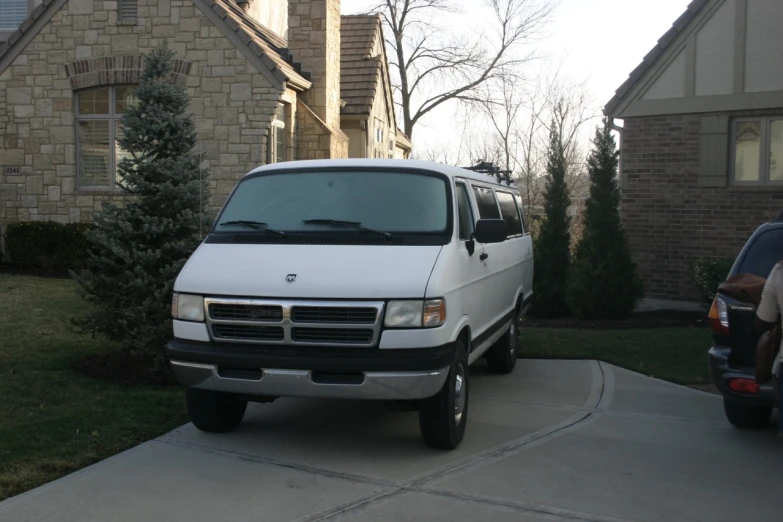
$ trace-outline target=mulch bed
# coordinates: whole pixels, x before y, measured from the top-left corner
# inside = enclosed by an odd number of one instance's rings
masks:
[[[74,362],[72,366],[78,372],[87,376],[120,384],[133,385],[150,385],[161,386],[176,385],[177,383],[168,365],[155,369],[155,358],[146,354],[141,356],[126,350],[119,352],[111,352],[86,356],[82,357]]]
[[[572,317],[566,317],[547,319],[525,318],[522,323],[523,327],[542,328],[583,329],[614,329],[618,330],[625,329],[646,329],[670,327],[704,327],[708,325],[706,312],[659,311],[635,313],[627,319],[617,320],[609,320],[587,321]]]

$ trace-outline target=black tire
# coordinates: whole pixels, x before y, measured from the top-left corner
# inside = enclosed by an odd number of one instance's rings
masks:
[[[420,401],[419,410],[419,423],[421,434],[426,444],[432,448],[452,450],[459,446],[464,436],[467,420],[469,400],[469,371],[466,341],[461,337],[456,344],[456,355],[449,372],[448,377],[441,391],[434,396]],[[456,410],[459,404],[461,411]]]
[[[731,424],[739,428],[746,429],[760,429],[767,426],[773,409],[772,406],[748,405],[734,401],[724,397],[724,410],[727,418]]]
[[[189,387],[186,392],[186,399],[187,409],[191,420],[195,427],[202,431],[212,433],[223,433],[232,431],[242,422],[248,401],[239,398],[233,394]]]
[[[491,372],[499,374],[507,374],[512,372],[516,365],[517,358],[516,354],[519,319],[519,309],[515,310],[512,322],[505,334],[487,351],[486,359]]]

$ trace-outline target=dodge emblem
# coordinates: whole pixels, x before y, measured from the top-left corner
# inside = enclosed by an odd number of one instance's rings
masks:
[[[296,281],[297,275],[295,274],[288,274],[286,277],[286,281],[289,283],[293,283]]]

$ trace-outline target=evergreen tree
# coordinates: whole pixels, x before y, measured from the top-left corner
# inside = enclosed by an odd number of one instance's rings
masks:
[[[613,319],[627,317],[633,311],[635,303],[643,294],[642,285],[638,279],[625,232],[622,227],[619,212],[620,194],[617,179],[618,153],[609,122],[606,118],[602,127],[597,128],[593,143],[593,148],[587,160],[591,185],[589,198],[586,204],[583,235],[576,248],[568,286],[568,302],[573,313],[584,319]]]
[[[550,133],[550,142],[547,157],[547,177],[544,198],[545,215],[536,238],[534,251],[535,261],[534,296],[533,314],[538,317],[555,317],[569,314],[565,296],[570,260],[570,218],[567,212],[570,205],[569,190],[566,183],[566,166],[565,153],[560,130],[553,121]]]
[[[174,52],[162,47],[145,56],[143,75],[135,94],[137,101],[121,119],[122,132],[117,144],[129,154],[118,165],[119,184],[128,197],[123,206],[105,203],[95,217],[95,228],[87,233],[92,263],[90,269],[73,275],[81,287],[81,293],[93,306],[87,315],[76,319],[75,323],[83,328],[123,342],[136,351],[157,354],[160,362],[164,344],[171,335],[171,318],[170,307],[174,280],[189,256],[200,243],[203,228],[210,223],[207,211],[209,192],[200,167],[201,157],[193,151],[196,140],[194,120],[186,111],[190,100],[183,87],[175,83],[173,73]]]

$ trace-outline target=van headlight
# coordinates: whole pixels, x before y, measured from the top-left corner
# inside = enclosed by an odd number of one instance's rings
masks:
[[[393,328],[416,328],[423,327],[428,328],[440,326],[445,323],[446,317],[446,310],[445,301],[441,299],[435,299],[431,300],[416,300],[390,301],[387,306],[384,323],[386,327]]]
[[[198,322],[204,322],[204,300],[203,296],[189,294],[185,294],[174,292],[172,299],[172,317],[175,319]]]

